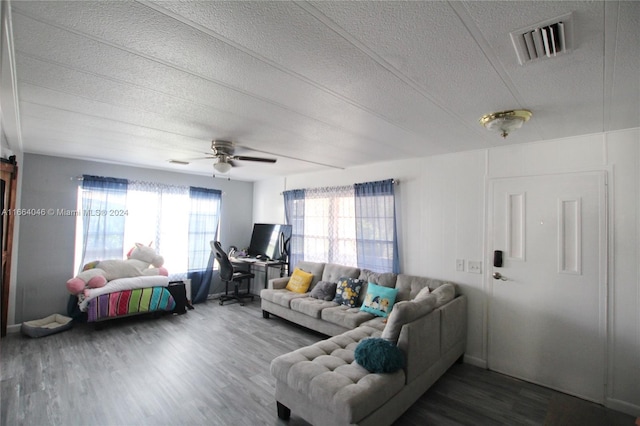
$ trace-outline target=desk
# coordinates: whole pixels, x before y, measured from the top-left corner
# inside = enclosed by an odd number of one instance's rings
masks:
[[[283,261],[275,260],[260,260],[253,258],[229,257],[230,263],[237,265],[248,266],[252,273],[254,268],[258,268],[264,271],[265,278],[264,279],[264,288],[268,287],[269,274],[268,273],[269,268],[280,268],[280,277],[283,277],[287,268],[287,263]]]

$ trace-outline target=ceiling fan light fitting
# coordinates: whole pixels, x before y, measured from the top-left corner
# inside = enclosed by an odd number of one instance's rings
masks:
[[[228,173],[231,169],[232,165],[225,161],[219,161],[213,165],[214,170],[218,172],[219,173],[224,174]]]
[[[505,138],[512,132],[520,128],[527,121],[531,118],[532,114],[529,110],[509,110],[507,111],[496,112],[487,114],[481,117],[479,121],[485,128],[491,131],[499,131],[502,137]]]

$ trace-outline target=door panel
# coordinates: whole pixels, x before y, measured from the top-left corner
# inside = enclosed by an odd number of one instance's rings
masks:
[[[489,252],[503,250],[503,266],[488,268],[490,275],[498,271],[504,279],[490,279],[491,296],[489,305],[488,364],[490,369],[601,403],[604,398],[604,375],[606,332],[606,190],[604,173],[595,172],[501,179],[490,182],[490,221]]]

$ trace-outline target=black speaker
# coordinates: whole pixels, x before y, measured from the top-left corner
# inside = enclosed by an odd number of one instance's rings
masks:
[[[183,281],[173,281],[169,283],[167,289],[174,299],[175,303],[175,307],[172,313],[176,313],[179,315],[185,314],[187,311],[187,307],[189,304],[186,295],[186,289],[185,285]]]

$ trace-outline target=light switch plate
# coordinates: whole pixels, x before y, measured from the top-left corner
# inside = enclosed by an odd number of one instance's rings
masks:
[[[474,273],[481,274],[482,272],[482,262],[480,261],[469,261],[468,264],[468,272],[470,273]]]
[[[465,263],[464,259],[457,259],[456,262],[456,271],[464,272],[465,267]]]

